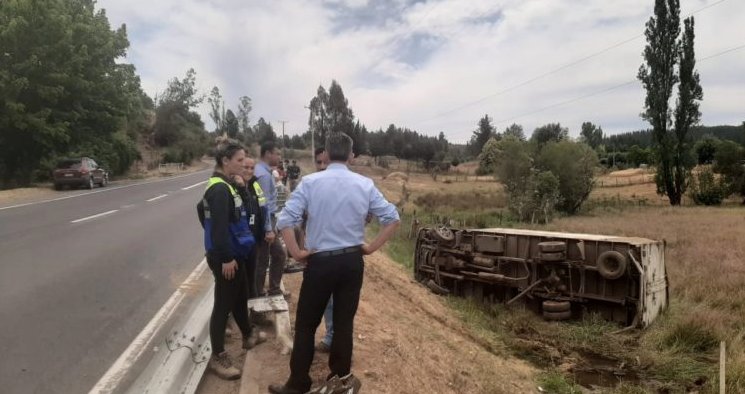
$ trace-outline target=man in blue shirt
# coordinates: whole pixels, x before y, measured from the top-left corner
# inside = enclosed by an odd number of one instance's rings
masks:
[[[286,254],[280,242],[276,241],[276,234],[274,230],[276,223],[277,201],[277,188],[271,169],[279,164],[281,157],[281,152],[273,142],[267,142],[261,145],[260,154],[261,158],[255,169],[255,176],[265,195],[268,216],[265,220],[265,238],[257,243],[256,282],[256,288],[260,296],[265,294],[264,289],[267,266],[269,270],[269,282],[268,295],[281,295],[280,285],[286,260]]]
[[[278,218],[277,228],[282,232],[289,253],[299,262],[307,262],[299,297],[296,316],[294,345],[290,363],[291,375],[283,386],[272,385],[268,388],[271,393],[290,394],[304,393],[310,389],[312,383],[309,373],[314,354],[314,336],[330,297],[334,297],[333,314],[334,335],[329,354],[329,379],[334,376],[343,377],[350,374],[353,343],[353,321],[358,305],[364,270],[363,255],[368,255],[379,249],[394,234],[400,223],[399,215],[394,205],[388,202],[370,179],[350,171],[346,165],[353,158],[351,138],[344,133],[333,133],[327,137],[326,150],[330,163],[326,170],[305,176],[290,197]],[[368,213],[377,217],[383,227],[372,243],[365,243],[364,229]],[[307,233],[304,250],[298,245],[293,228],[301,223],[307,211]]]

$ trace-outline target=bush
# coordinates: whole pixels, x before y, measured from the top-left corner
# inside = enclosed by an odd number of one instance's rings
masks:
[[[720,205],[727,194],[727,187],[721,180],[716,177],[710,167],[704,168],[695,175],[691,175],[689,182],[689,189],[691,197],[696,205]]]
[[[553,216],[555,208],[561,198],[559,191],[559,180],[554,174],[549,171],[545,171],[541,172],[534,170],[528,177],[522,178],[522,182],[514,187],[509,196],[509,208],[518,219],[522,221],[529,221],[532,223],[543,221],[545,223],[549,222]]]
[[[560,211],[572,214],[578,212],[584,202],[589,196],[594,184],[594,171],[598,164],[597,155],[587,144],[568,141],[562,141],[557,143],[548,143],[541,151],[536,160],[536,168],[545,171],[549,171],[558,177],[559,183],[559,190],[561,199],[557,207]]]
[[[712,164],[717,150],[717,148],[720,143],[719,139],[711,135],[707,135],[695,143],[694,149],[697,159],[698,164]]]
[[[500,152],[500,143],[496,138],[492,137],[485,144],[479,157],[479,166],[475,173],[478,175],[484,175],[492,173],[495,171],[496,166]]]
[[[728,140],[720,142],[715,153],[714,160],[714,172],[721,174],[728,193],[736,193],[745,198],[745,150],[740,145]]]

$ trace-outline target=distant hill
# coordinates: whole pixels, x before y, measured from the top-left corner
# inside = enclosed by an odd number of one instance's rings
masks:
[[[745,144],[745,124],[738,126],[723,125],[717,126],[700,126],[692,128],[690,138],[693,143],[706,135],[711,135],[723,140],[731,140],[740,144]],[[608,147],[612,147],[619,150],[628,150],[631,146],[636,145],[642,148],[650,147],[653,141],[651,130],[641,130],[618,134],[604,137],[603,144]]]

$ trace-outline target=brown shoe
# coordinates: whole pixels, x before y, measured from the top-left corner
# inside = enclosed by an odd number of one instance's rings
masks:
[[[219,377],[226,380],[235,380],[241,378],[241,371],[236,367],[235,367],[233,362],[228,355],[226,351],[219,354],[213,354],[211,357],[208,365],[211,370]]]

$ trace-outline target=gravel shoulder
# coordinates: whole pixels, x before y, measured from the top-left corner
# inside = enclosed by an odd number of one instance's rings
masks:
[[[353,371],[362,381],[362,392],[373,393],[498,393],[535,392],[535,369],[526,362],[505,354],[494,354],[476,341],[470,330],[445,303],[443,299],[431,293],[413,280],[409,272],[382,253],[366,257],[365,276],[360,304],[355,322],[355,343]],[[244,393],[255,392],[264,393],[269,383],[283,383],[289,373],[289,356],[280,355],[280,344],[272,339],[250,351],[248,368],[257,383],[250,391],[244,387]],[[197,393],[240,393],[240,381],[224,382],[207,370]],[[291,293],[291,316],[293,321],[302,274],[285,275],[285,284]],[[328,358],[326,354],[316,354],[311,373],[316,385],[326,376]],[[246,357],[239,351],[240,341],[236,338],[231,338],[228,343],[229,350],[242,364]],[[318,340],[325,330],[322,323],[317,333]]]

